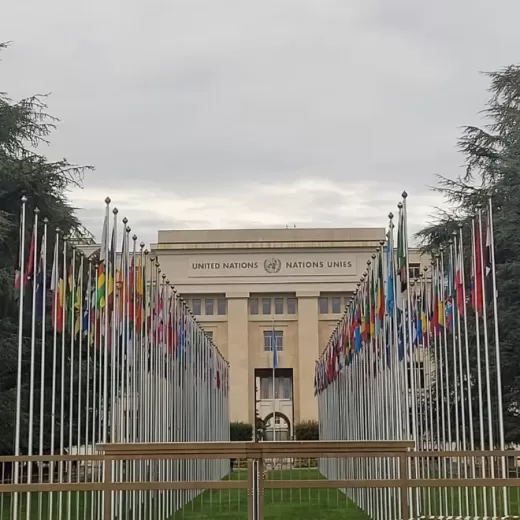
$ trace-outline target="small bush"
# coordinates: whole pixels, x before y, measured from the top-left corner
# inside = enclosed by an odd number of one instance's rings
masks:
[[[253,438],[253,427],[251,424],[243,422],[231,422],[230,425],[230,441],[251,441]]]
[[[307,441],[312,441],[319,440],[319,425],[317,421],[311,420],[303,421],[295,426],[295,436],[296,440]]]

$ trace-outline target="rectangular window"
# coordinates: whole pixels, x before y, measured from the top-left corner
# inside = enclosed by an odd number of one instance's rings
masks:
[[[273,330],[268,330],[264,332],[264,351],[272,351],[272,346]],[[281,351],[283,348],[283,331],[275,330],[274,333],[276,346],[278,351]]]
[[[332,300],[332,313],[336,313],[335,314],[341,313],[341,297],[333,297]]]
[[[322,314],[327,314],[328,312],[328,298],[324,297],[320,297],[319,300],[319,313]]]
[[[192,300],[192,311],[195,316],[200,316],[201,314],[201,299],[195,298],[193,299]]]
[[[268,377],[262,377],[260,381],[260,399],[270,399],[272,395],[272,379]]]
[[[213,331],[205,331],[207,337],[212,341],[213,341]]]
[[[258,315],[259,313],[259,301],[257,298],[253,298],[249,300],[249,310],[251,315]]]
[[[271,314],[271,298],[263,298],[262,301],[262,312],[264,315],[267,314]]]
[[[293,315],[297,314],[297,299],[295,298],[288,298],[287,301],[287,313],[291,315]]]
[[[226,299],[218,299],[217,307],[217,311],[218,315],[226,315],[227,313],[227,303]]]
[[[425,379],[424,366],[423,362],[416,362],[415,365],[416,369],[415,370],[415,378],[414,383],[417,390],[425,388]],[[412,384],[411,377],[412,376],[410,368],[412,364],[408,363],[408,388],[412,388],[411,385]]]
[[[282,385],[281,398],[286,399],[291,399],[292,397],[292,382],[290,377],[283,377],[282,380]]]
[[[283,314],[284,308],[283,310],[284,304],[284,299],[282,298],[275,298],[275,314]]]
[[[214,313],[214,300],[212,299],[206,299],[205,302],[205,314],[208,315],[213,315]]]
[[[420,263],[410,263],[409,266],[409,278],[412,279],[419,279],[420,277],[420,273],[421,269],[420,268]]]

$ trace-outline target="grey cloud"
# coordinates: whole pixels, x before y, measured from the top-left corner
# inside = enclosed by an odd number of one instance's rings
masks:
[[[487,82],[478,71],[495,69],[516,60],[520,39],[515,28],[520,6],[515,0],[503,0],[498,4],[472,0],[427,2],[374,0],[356,1],[266,0],[262,2],[191,0],[105,3],[100,0],[73,6],[63,0],[7,2],[0,23],[1,33],[16,43],[3,55],[1,88],[15,97],[51,90],[50,111],[62,119],[49,151],[51,158],[67,156],[75,162],[95,165],[97,170],[86,179],[86,190],[103,188],[106,192],[168,193],[183,197],[245,193],[254,184],[314,178],[331,179],[346,189],[354,182],[382,182],[380,188],[424,194],[436,174],[457,175],[464,158],[455,150],[460,125],[480,123],[478,112],[485,104]],[[344,203],[339,195],[317,195],[309,212],[314,223],[327,222]],[[380,205],[377,188],[372,189],[360,221],[371,222]],[[158,223],[142,213],[134,217],[146,228],[183,226],[181,219]],[[260,201],[284,212],[284,197],[273,197],[273,201]],[[257,225],[236,215],[236,224]],[[201,215],[198,225],[212,224]],[[32,17],[22,16],[27,8]]]

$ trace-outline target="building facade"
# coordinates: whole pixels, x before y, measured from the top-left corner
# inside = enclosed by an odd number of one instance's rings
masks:
[[[254,423],[255,411],[268,423],[268,435],[273,435],[272,428],[276,429],[277,438],[292,437],[294,425],[303,420],[317,419],[317,404],[313,386],[315,362],[328,340],[367,265],[367,261],[385,238],[385,229],[358,229],[254,229],[250,230],[158,231],[158,243],[151,245],[152,255],[158,256],[162,269],[189,305],[200,324],[211,337],[230,364],[231,420]],[[278,367],[273,381],[273,336],[276,349]],[[418,269],[419,263],[413,262],[410,269]]]

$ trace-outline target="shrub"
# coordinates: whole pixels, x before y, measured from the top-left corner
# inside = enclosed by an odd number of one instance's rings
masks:
[[[253,438],[253,427],[251,424],[243,422],[231,422],[230,425],[230,441],[251,441]]]
[[[295,436],[296,440],[309,441],[319,440],[319,426],[317,421],[313,420],[309,420],[307,421],[303,421],[295,426]]]

